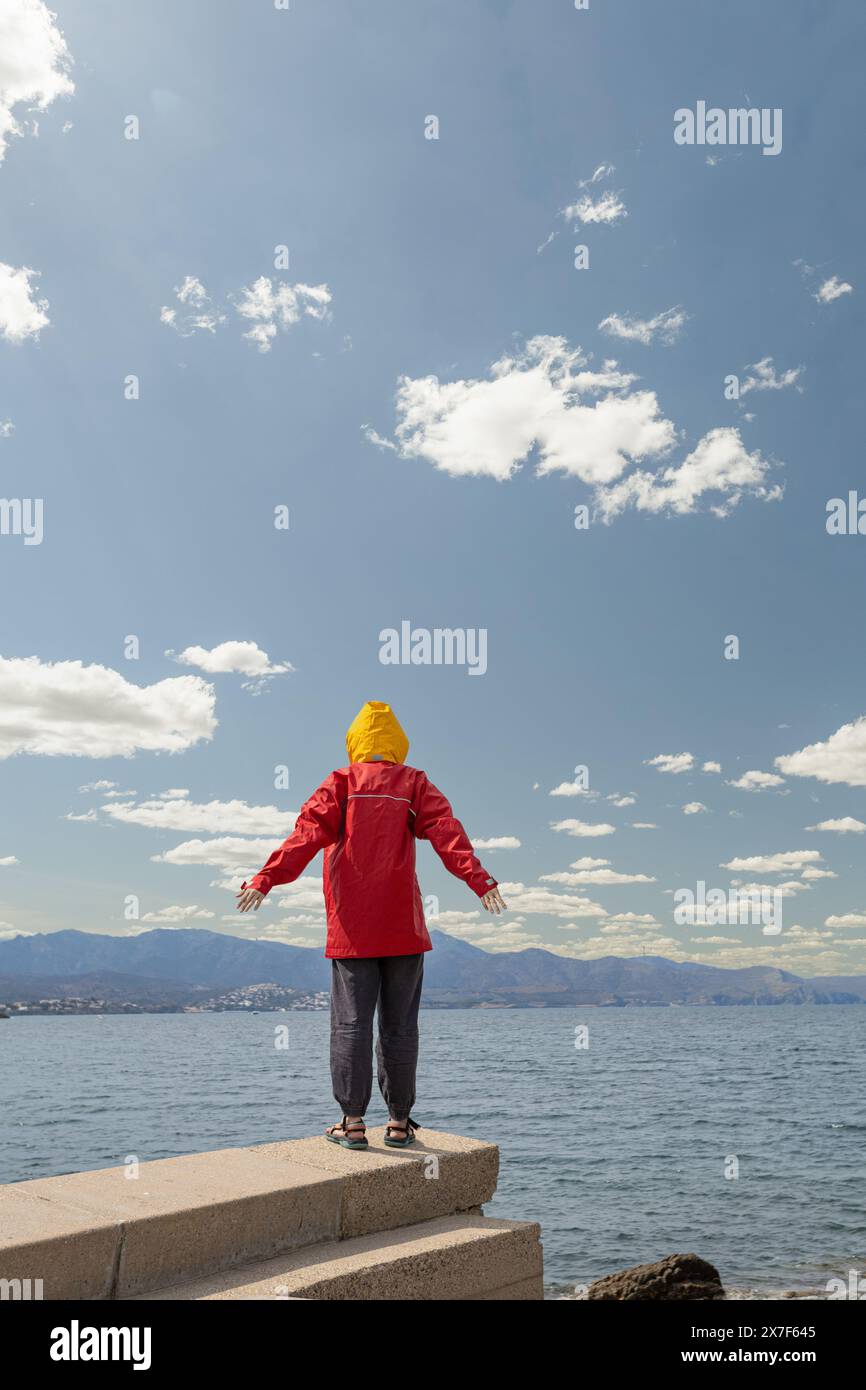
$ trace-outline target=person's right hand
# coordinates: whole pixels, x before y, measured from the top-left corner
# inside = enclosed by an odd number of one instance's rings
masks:
[[[500,894],[498,888],[493,888],[482,897],[482,904],[486,910],[496,915],[500,914],[507,907]]]
[[[251,887],[238,891],[236,907],[241,912],[246,912],[251,908],[257,911],[265,895]]]

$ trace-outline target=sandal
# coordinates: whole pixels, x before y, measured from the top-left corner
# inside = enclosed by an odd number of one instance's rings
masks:
[[[341,1122],[326,1129],[324,1137],[330,1142],[336,1143],[343,1147],[354,1149],[367,1148],[366,1127],[362,1120],[349,1122],[348,1116],[344,1115]]]
[[[416,1142],[414,1132],[421,1127],[413,1119],[408,1118],[405,1123],[389,1122],[385,1128],[384,1141],[385,1145],[392,1147],[407,1147]],[[392,1138],[392,1133],[402,1137]]]

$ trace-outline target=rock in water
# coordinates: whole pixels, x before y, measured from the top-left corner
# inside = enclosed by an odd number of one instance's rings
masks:
[[[691,1254],[673,1254],[658,1261],[633,1267],[597,1280],[590,1285],[586,1297],[592,1299],[633,1301],[638,1300],[670,1301],[717,1300],[726,1298],[718,1271],[709,1263]]]

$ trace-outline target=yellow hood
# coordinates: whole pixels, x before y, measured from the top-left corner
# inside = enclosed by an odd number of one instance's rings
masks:
[[[410,743],[389,704],[372,700],[363,706],[347,731],[346,746],[350,762],[387,761],[401,764],[405,762]]]

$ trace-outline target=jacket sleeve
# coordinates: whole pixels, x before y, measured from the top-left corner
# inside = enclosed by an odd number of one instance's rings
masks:
[[[336,774],[331,774],[302,806],[292,833],[270,857],[261,871],[241,887],[251,887],[266,895],[272,887],[293,881],[299,877],[307,865],[320,850],[335,842],[341,834],[344,818],[344,800],[341,796],[339,779]]]
[[[487,873],[476,856],[463,826],[454,816],[450,805],[445,797],[426,777],[422,776],[415,800],[415,833],[417,838],[429,840],[448,871],[463,881],[481,898],[496,885],[496,880]]]

